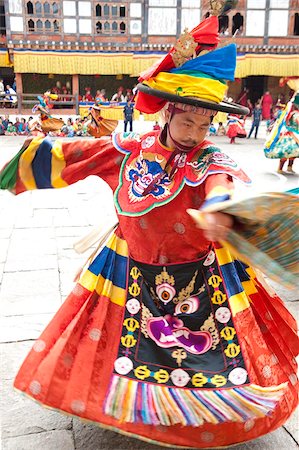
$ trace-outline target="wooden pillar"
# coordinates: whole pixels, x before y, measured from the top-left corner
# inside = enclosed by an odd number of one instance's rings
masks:
[[[22,107],[23,91],[22,74],[20,73],[15,73],[16,85],[16,90],[18,97],[18,114],[21,114],[22,112]]]
[[[72,94],[75,95],[75,104],[76,114],[79,114],[79,75],[77,74],[73,74],[72,77]]]

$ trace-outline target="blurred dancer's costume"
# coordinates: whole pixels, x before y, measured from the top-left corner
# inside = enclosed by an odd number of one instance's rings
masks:
[[[52,94],[47,91],[42,96],[38,96],[39,103],[34,106],[32,110],[33,113],[39,112],[39,118],[28,125],[32,134],[36,134],[36,131],[40,132],[41,131],[46,134],[52,131],[59,131],[64,124],[63,120],[58,119],[51,116],[50,111],[53,105],[49,102],[52,100],[58,100],[58,94]]]
[[[101,103],[95,103],[89,110],[89,114],[91,118],[88,127],[88,133],[96,138],[98,138],[111,135],[113,131],[114,131],[118,124],[117,120],[108,119],[101,117]]]
[[[249,184],[249,179],[234,161],[205,139],[195,148],[177,146],[173,149],[166,146],[163,139],[164,128],[161,137],[156,130],[141,136],[116,134],[111,138],[62,143],[36,139],[2,171],[1,186],[18,193],[31,189],[67,186],[90,175],[98,175],[112,187],[119,224],[102,249],[82,275],[73,290],[28,355],[15,380],[15,387],[45,405],[83,418],[110,429],[151,442],[176,447],[198,448],[223,446],[256,438],[282,425],[297,405],[296,353],[298,346],[295,321],[277,296],[258,280],[252,268],[237,260],[220,243],[207,241],[187,212],[186,208],[201,209],[230,199],[234,178]],[[232,80],[236,61],[235,45],[218,49],[218,19],[212,15],[180,41],[163,60],[140,78],[136,106],[142,112],[153,113],[167,106],[173,115],[188,111],[211,117],[217,110],[246,115],[246,108],[222,102],[226,88],[224,79]]]

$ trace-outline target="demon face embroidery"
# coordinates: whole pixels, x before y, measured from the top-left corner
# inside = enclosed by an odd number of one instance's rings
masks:
[[[183,348],[189,352],[195,354],[202,354],[206,352],[211,348],[213,340],[211,334],[206,331],[192,331],[188,328],[184,326],[184,322],[178,318],[170,315],[167,315],[163,317],[156,317],[150,318],[147,322],[147,328],[148,334],[152,340],[154,340],[158,346],[165,348],[175,347],[179,347]]]
[[[145,196],[149,194],[158,199],[168,196],[170,192],[169,188],[171,183],[167,174],[161,165],[164,160],[164,157],[160,160],[158,155],[153,155],[148,159],[143,157],[142,151],[138,158],[132,161],[126,168],[126,179],[130,181],[129,196],[130,200],[134,202],[143,200]]]

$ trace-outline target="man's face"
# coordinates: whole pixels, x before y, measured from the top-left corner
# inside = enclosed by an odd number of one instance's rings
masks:
[[[196,146],[200,144],[204,139],[209,128],[210,122],[210,117],[201,115],[191,112],[185,112],[181,113],[178,113],[173,116],[170,122],[169,127],[170,133],[173,139],[178,142],[178,143],[191,148]],[[168,133],[167,140],[167,144],[169,147],[173,147],[173,143]],[[170,113],[167,111],[168,115]],[[168,116],[165,117],[168,119]]]

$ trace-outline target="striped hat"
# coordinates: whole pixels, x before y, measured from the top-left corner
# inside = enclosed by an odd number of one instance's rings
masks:
[[[218,31],[218,17],[211,15],[189,33],[186,31],[179,39],[176,44],[164,58],[148,70],[140,75],[137,87],[137,92],[135,107],[145,113],[155,113],[162,109],[167,102],[186,104],[207,109],[211,111],[221,111],[245,115],[249,112],[247,108],[237,104],[224,101],[227,89],[226,80],[233,81],[236,64],[236,45],[232,44],[216,49],[219,40]]]

